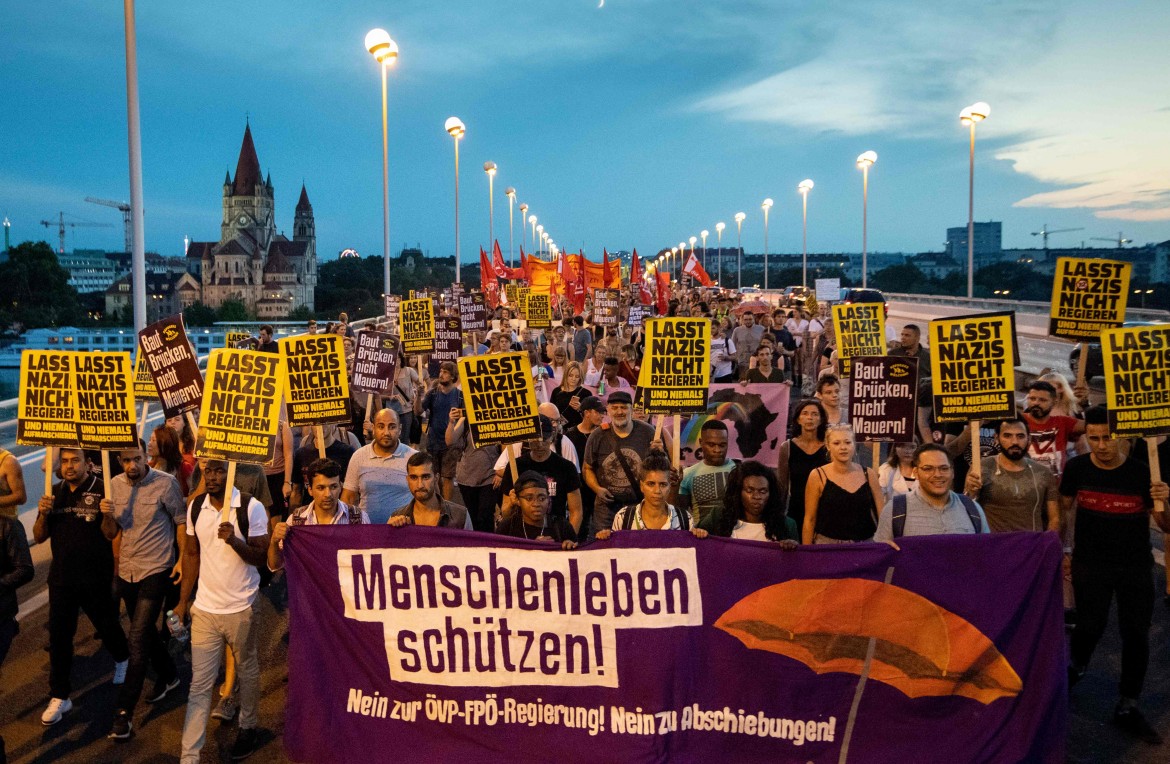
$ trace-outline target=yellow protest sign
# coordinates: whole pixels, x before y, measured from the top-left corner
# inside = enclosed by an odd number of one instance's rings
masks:
[[[702,318],[657,318],[646,321],[645,353],[639,375],[638,384],[642,405],[648,413],[676,414],[681,413],[705,413],[707,409],[708,390],[710,383],[710,321]]]
[[[76,418],[79,445],[85,448],[111,450],[138,447],[135,403],[133,391],[131,355],[127,352],[95,352],[73,354],[74,381],[76,392]]]
[[[435,335],[435,318],[433,301],[428,298],[403,300],[399,305],[399,326],[402,353],[429,353],[433,351]]]
[[[241,342],[252,339],[252,335],[248,332],[244,331],[227,331],[225,334],[225,348],[232,349],[236,349]]]
[[[838,357],[842,378],[849,378],[852,374],[852,358],[860,356],[880,356],[886,354],[884,303],[838,303],[832,305],[833,327],[836,336]]]
[[[532,293],[531,287],[527,286],[519,286],[517,289],[517,303],[519,316],[527,320],[528,316],[528,303]]]
[[[1111,433],[1116,437],[1147,437],[1170,433],[1170,323],[1157,325],[1110,329],[1102,332],[1101,339],[1106,385],[1106,403],[1109,413]]]
[[[539,437],[538,412],[531,367],[526,354],[517,352],[459,358],[459,369],[467,416],[473,440],[478,444],[510,443]]]
[[[932,393],[935,417],[939,421],[964,421],[1008,418],[1015,414],[1014,390],[1015,339],[1014,312],[980,314],[933,320],[930,324],[930,346],[933,357]]]
[[[310,335],[306,334],[285,338],[279,344],[288,424],[294,427],[335,423],[350,423],[352,414],[348,377],[345,363],[344,338],[335,334]]]
[[[552,327],[552,311],[551,296],[547,294],[537,294],[529,293],[524,303],[527,326],[532,329],[548,329]]]
[[[75,400],[71,351],[50,351],[24,350],[21,355],[17,436],[17,443],[21,445],[54,446],[76,446],[78,441],[74,416]]]
[[[155,383],[146,363],[146,357],[140,343],[138,350],[134,368],[134,378],[133,383],[134,395],[137,400],[158,400],[159,396]]]
[[[519,291],[519,285],[513,282],[509,282],[504,285],[506,302],[514,311],[518,311]]]
[[[1124,322],[1132,267],[1132,263],[1112,260],[1062,257],[1057,259],[1050,310],[1049,335],[1072,340],[1096,341],[1103,330],[1118,327]]]
[[[197,457],[260,464],[271,461],[274,455],[282,387],[279,373],[280,355],[244,350],[219,349],[211,352],[208,360],[195,453]]]

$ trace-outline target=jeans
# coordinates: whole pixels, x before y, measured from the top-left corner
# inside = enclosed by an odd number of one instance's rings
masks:
[[[1137,699],[1141,693],[1149,659],[1149,636],[1155,599],[1155,590],[1150,562],[1120,564],[1107,564],[1080,560],[1074,555],[1072,563],[1072,578],[1077,610],[1077,621],[1071,637],[1071,657],[1073,665],[1079,668],[1087,666],[1095,648],[1107,626],[1112,599],[1116,595],[1118,610],[1118,623],[1122,644],[1119,692],[1121,697]]]
[[[109,596],[108,576],[100,576],[70,584],[49,585],[49,645],[50,661],[49,684],[51,697],[65,699],[71,695],[71,670],[79,610],[84,612],[93,625],[104,646],[118,663],[127,659],[130,655],[127,639],[120,623],[116,606]]]
[[[177,670],[158,631],[158,623],[164,600],[170,583],[169,570],[149,575],[138,582],[129,582],[119,577],[114,580],[118,598],[124,603],[131,622],[128,638],[130,655],[126,679],[119,692],[116,708],[132,713],[140,697],[145,680],[148,661],[153,668],[159,681],[169,683],[177,677]]]
[[[462,495],[463,501],[471,516],[473,526],[475,530],[487,533],[494,533],[495,527],[496,490],[489,484],[482,486],[470,486],[460,485],[459,490]]]
[[[182,735],[181,764],[198,764],[205,740],[213,693],[224,652],[225,643],[231,647],[236,661],[239,690],[240,714],[239,729],[255,729],[258,725],[258,704],[260,692],[257,641],[253,628],[253,608],[230,614],[211,614],[193,606],[191,614],[192,677]]]

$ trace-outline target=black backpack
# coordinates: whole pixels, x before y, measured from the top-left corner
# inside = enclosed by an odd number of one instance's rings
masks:
[[[897,494],[892,499],[892,533],[894,538],[902,537],[905,526],[907,510],[907,494]],[[974,501],[964,494],[957,494],[968,515],[976,534],[983,533],[983,526],[979,511]]]
[[[237,509],[237,524],[245,542],[248,542],[250,524],[248,512],[253,497],[248,493],[240,491],[240,505]],[[191,521],[193,528],[197,525],[199,513],[202,509],[207,493],[205,492],[193,497],[191,507]],[[256,567],[260,577],[259,587],[264,588],[272,581],[274,574],[266,564]]]

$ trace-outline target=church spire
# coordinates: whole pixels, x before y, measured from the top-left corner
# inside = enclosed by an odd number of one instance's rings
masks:
[[[234,195],[250,196],[255,194],[255,187],[261,184],[261,170],[250,130],[250,124],[246,127],[240,152],[234,182]]]
[[[304,183],[302,183],[302,187],[296,207],[296,211],[312,211],[311,203],[310,203]]]

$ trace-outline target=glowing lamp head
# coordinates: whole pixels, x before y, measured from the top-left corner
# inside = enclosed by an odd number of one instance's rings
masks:
[[[529,215],[528,220],[529,224],[535,226],[537,222],[538,218],[534,215]]]
[[[541,224],[542,225],[537,225],[536,228],[537,232],[543,235],[544,230],[544,226]]]
[[[988,117],[990,113],[990,106],[985,102],[978,102],[964,108],[960,113],[960,120],[962,125],[970,125],[982,121]]]
[[[692,248],[696,242],[698,237],[692,236],[689,238],[689,242]]]
[[[726,227],[724,222],[718,222],[715,226],[717,233],[721,234]]]
[[[512,187],[507,187],[505,190],[505,195],[511,199],[515,198],[516,190]]]
[[[807,194],[814,186],[814,182],[810,179],[806,179],[801,181],[798,185],[798,192],[803,194]]]
[[[774,201],[770,198],[765,198],[762,203],[761,207],[766,211],[774,206]]]
[[[741,224],[746,218],[746,213],[742,212],[737,212],[734,217],[737,224]]]
[[[376,28],[367,33],[365,40],[365,45],[367,49],[379,63],[385,66],[392,66],[398,58],[398,46],[384,29]]]
[[[445,123],[445,130],[457,140],[461,138],[465,135],[466,129],[464,124],[458,117],[449,117]]]
[[[522,218],[527,212],[530,206],[526,203],[520,203],[519,208],[522,214]]]
[[[865,151],[857,157],[856,163],[859,168],[868,168],[877,162],[877,154],[873,151]]]

